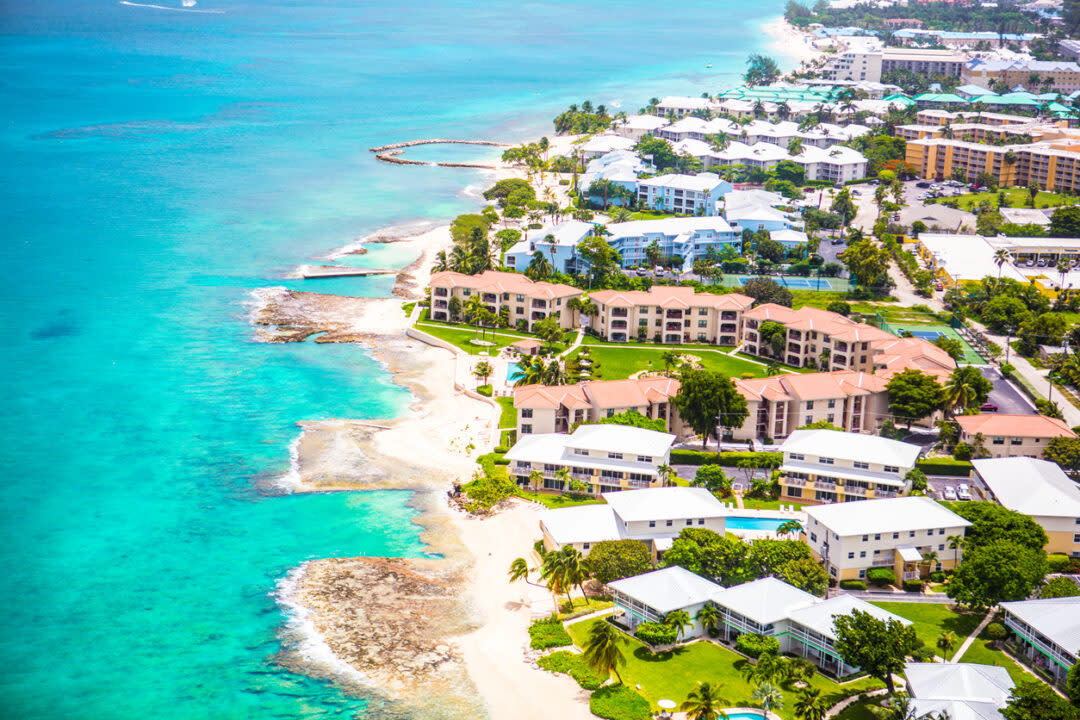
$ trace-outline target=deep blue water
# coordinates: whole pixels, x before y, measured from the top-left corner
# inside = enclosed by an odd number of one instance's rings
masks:
[[[3,469],[0,503],[0,559],[8,602],[0,618],[0,649],[7,665],[0,677],[0,715],[23,718],[175,718],[320,717],[362,711],[363,704],[329,684],[286,672],[275,664],[284,615],[270,594],[290,569],[312,557],[423,553],[406,492],[288,496],[265,491],[262,479],[286,472],[297,420],[337,417],[390,417],[400,412],[409,399],[359,347],[253,344],[244,304],[253,288],[278,284],[366,296],[387,295],[388,278],[308,282],[279,280],[292,268],[377,229],[416,219],[443,219],[477,205],[463,187],[483,185],[484,176],[470,171],[378,165],[367,147],[431,135],[523,140],[548,130],[549,118],[568,103],[586,98],[633,110],[652,95],[722,90],[732,84],[746,54],[759,45],[758,22],[781,11],[780,0],[753,5],[692,0],[670,7],[635,0],[619,3],[320,2],[200,0],[206,14],[120,5],[113,0],[6,0],[0,6],[0,209],[5,277],[0,295]],[[412,260],[390,246],[349,262],[379,266]]]

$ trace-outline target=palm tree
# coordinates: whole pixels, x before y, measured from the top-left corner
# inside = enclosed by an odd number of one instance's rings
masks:
[[[768,377],[784,374],[784,370],[779,364],[774,361],[771,361],[767,363],[765,370],[765,375]]]
[[[544,384],[544,374],[546,367],[545,361],[540,356],[531,356],[519,365],[521,372],[520,376],[515,383],[515,387],[538,384]]]
[[[922,562],[927,566],[928,573],[931,572],[933,567],[935,566],[939,559],[937,551],[933,550],[929,550],[921,554],[923,558]]]
[[[795,520],[787,520],[779,525],[776,532],[780,535],[785,535],[792,534],[797,535],[801,533],[803,528],[799,522]]]
[[[464,312],[469,321],[475,326],[476,333],[476,337],[479,337],[479,332],[481,324],[486,307],[483,302],[480,295],[478,293],[470,296],[464,303]]]
[[[657,472],[662,482],[662,486],[666,487],[672,484],[670,480],[675,473],[672,467],[666,464],[661,464],[657,466]]]
[[[553,273],[553,265],[544,255],[542,251],[536,251],[525,271],[526,276],[534,280],[542,280],[551,277]]]
[[[956,645],[957,637],[953,632],[946,630],[941,633],[937,639],[936,645],[938,649],[942,651],[941,657],[948,663],[950,653]]]
[[[1071,269],[1071,262],[1065,257],[1063,256],[1058,258],[1055,268],[1059,274],[1060,279],[1059,286],[1059,290],[1063,292],[1065,287],[1065,279]]]
[[[677,639],[683,639],[686,627],[693,625],[693,620],[687,611],[681,609],[668,612],[662,621],[666,625],[675,627],[677,632]]]
[[[567,379],[565,371],[561,363],[557,360],[553,359],[544,366],[541,380],[542,384],[552,386],[565,384]]]
[[[526,561],[524,558],[516,558],[511,564],[508,574],[510,579],[509,582],[515,582],[519,580],[524,580],[528,583],[528,575],[530,571]]]
[[[680,706],[680,710],[685,712],[688,720],[727,720],[728,716],[719,706],[727,705],[729,701],[720,696],[720,688],[704,681],[697,689],[689,693],[686,700]]]
[[[954,567],[958,562],[958,558],[959,550],[962,549],[964,542],[963,536],[957,535],[948,536],[948,547],[954,550]]]
[[[945,393],[945,402],[947,410],[951,413],[962,412],[972,405],[976,398],[976,392],[971,383],[971,378],[969,372],[963,372],[967,367],[955,369],[949,376],[944,387]]]
[[[782,707],[783,698],[781,690],[768,681],[757,684],[751,696],[760,703],[763,711],[763,718],[767,718],[770,711]]]
[[[441,272],[449,269],[447,255],[446,251],[440,251],[436,253],[435,260],[433,267],[433,272]]]
[[[885,720],[932,720],[935,716],[931,713],[925,713],[920,715],[914,706],[912,706],[910,699],[907,695],[901,693],[892,697],[885,708],[885,712],[881,717]],[[939,714],[938,719],[942,717]]]
[[[486,361],[480,361],[473,367],[473,373],[479,380],[483,380],[486,385],[486,380],[493,372],[492,366]]]
[[[1003,265],[1011,261],[1011,256],[1008,250],[1004,248],[999,248],[994,252],[993,259],[994,263],[998,266],[999,273],[998,278],[1000,281]]]
[[[612,625],[605,621],[601,620],[595,622],[591,628],[583,655],[585,661],[603,677],[609,677],[613,671],[621,685],[622,680],[617,667],[625,664],[626,660],[619,646],[621,640],[619,631]]]
[[[697,614],[695,619],[702,624],[704,630],[710,633],[716,630],[720,623],[722,618],[722,614],[717,606],[710,602],[705,604]]]
[[[809,687],[803,689],[795,703],[794,708],[795,717],[799,720],[824,720],[830,705],[821,696],[821,689]]]

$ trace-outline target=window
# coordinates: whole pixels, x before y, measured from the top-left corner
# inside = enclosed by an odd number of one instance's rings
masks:
[[[992,440],[992,444],[997,445],[1003,445],[1005,441],[1004,437],[994,437]]]
[[[637,455],[637,462],[648,463],[652,463],[652,457],[650,456]]]
[[[862,537],[862,541],[865,542],[867,542],[869,536],[867,535],[863,535]]]
[[[814,401],[810,400],[812,401],[806,401],[806,409],[811,411],[814,407]]]
[[[1023,438],[1013,437],[1011,440],[1011,444],[1014,445],[1021,445],[1023,442]]]
[[[532,424],[523,424],[521,427],[522,434],[532,434]]]
[[[699,518],[697,522],[698,525],[704,525],[705,523],[705,522],[704,518]]]
[[[652,520],[650,520],[648,524],[648,525],[650,528],[654,528],[656,525],[656,521]]]
[[[874,536],[875,541],[879,541],[881,538],[881,534],[879,533]]]
[[[859,569],[858,577],[861,579],[865,578],[866,574],[866,570],[865,569],[861,569],[860,571]]]
[[[614,409],[608,409],[606,414],[609,418],[614,416],[615,412]]]
[[[708,312],[707,308],[699,308],[698,311],[698,315],[703,316],[707,316]]]
[[[914,532],[916,531],[909,531],[909,536],[910,538],[914,538],[916,533]]]
[[[866,551],[861,551],[860,554],[860,558],[865,558],[866,556]]]
[[[522,408],[522,418],[527,419],[531,419],[533,416],[533,408]]]
[[[689,526],[693,525],[693,520],[691,519],[686,519],[685,523],[688,527]]]
[[[573,454],[581,456],[588,456],[590,452],[586,449],[580,448],[573,448]]]
[[[623,459],[623,455],[622,453],[612,452],[608,452],[608,458],[611,459]]]
[[[804,460],[805,458],[803,454],[795,453],[789,453],[789,458],[792,460]],[[1078,524],[1080,524],[1080,520],[1078,520]]]
[[[1074,534],[1074,538],[1073,542],[1076,543],[1080,543],[1080,534]]]
[[[671,520],[667,520],[666,522],[666,526],[668,527],[672,527],[673,525],[673,521]]]
[[[942,551],[945,549],[945,545],[943,544],[939,544],[938,547],[938,551]]]
[[[945,534],[945,530],[946,529],[942,528],[938,530],[938,534],[940,535],[944,535]]]
[[[853,551],[848,553],[848,559],[854,559],[855,555]]]
[[[869,463],[860,461],[854,461],[853,466],[857,469],[869,469]]]
[[[835,406],[835,401],[834,399],[829,399],[827,407],[832,410]]]
[[[819,464],[834,465],[834,459],[830,457],[819,457]]]
[[[899,473],[899,466],[884,465],[883,468],[884,472],[895,473]]]
[[[817,538],[816,533],[811,532],[810,534],[810,538],[812,542],[816,542],[817,540]]]
[[[834,414],[828,414],[827,418],[827,422],[831,424],[835,423],[834,422],[834,418],[835,418]]]
[[[893,539],[897,539],[899,538],[899,534],[898,532],[894,532],[893,535]]]
[[[697,326],[699,328],[706,328],[708,324],[707,320],[699,320]]]

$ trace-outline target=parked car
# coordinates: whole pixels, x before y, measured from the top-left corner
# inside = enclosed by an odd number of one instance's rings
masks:
[[[968,484],[960,484],[957,489],[957,497],[961,500],[966,501],[971,500],[970,488]]]
[[[997,404],[990,402],[985,402],[980,407],[980,411],[987,412],[994,412],[998,411],[999,407]]]
[[[1047,260],[1043,259],[1038,259],[1036,263],[1037,268],[1038,267],[1046,267],[1048,262]]]
[[[919,188],[927,188],[931,187],[931,183],[927,181],[920,181],[915,183],[915,186]]]
[[[648,270],[645,268],[637,268],[635,272],[637,276],[645,276],[648,274]]]
[[[844,243],[843,239],[838,237],[832,239],[831,242],[832,245],[840,245]]]
[[[1035,261],[1033,260],[1027,260],[1024,264],[1025,267],[1034,267],[1035,265]]]
[[[956,492],[952,486],[946,486],[943,490],[943,496],[945,500],[952,501],[957,501],[957,496]]]
[[[935,284],[935,290],[940,291],[944,289],[943,283],[939,282],[938,282],[936,283]]]

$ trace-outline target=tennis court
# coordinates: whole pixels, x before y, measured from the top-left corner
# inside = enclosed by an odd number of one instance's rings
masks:
[[[795,276],[768,276],[773,280],[791,289],[801,290],[822,291],[830,291],[835,289],[828,278],[814,278]],[[743,286],[749,281],[756,278],[758,276],[737,276],[738,283]]]
[[[910,332],[912,336],[920,338],[932,343],[940,336],[946,336],[960,341],[964,351],[964,356],[958,364],[986,364],[986,360],[979,355],[976,351],[954,328],[944,325],[929,325],[886,323],[883,328],[899,336],[905,331]]]

